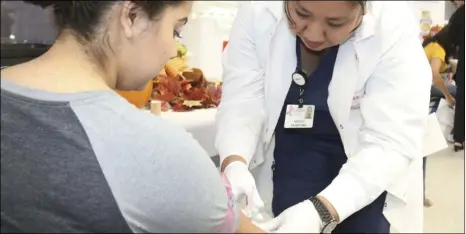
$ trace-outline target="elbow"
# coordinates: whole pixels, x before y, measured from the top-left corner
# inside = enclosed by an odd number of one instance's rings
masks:
[[[424,124],[421,124],[421,121],[412,121],[415,127],[395,127],[401,131],[385,129],[385,135],[377,131],[366,129],[360,133],[359,138],[360,140],[359,149],[352,157],[348,159],[352,166],[347,169],[352,173],[360,176],[383,189],[387,189],[393,181],[396,181],[405,175],[413,161],[418,160],[422,158],[422,144],[424,132]],[[412,131],[408,135],[403,131]],[[386,134],[389,130],[392,134]],[[420,123],[416,125],[415,123]]]
[[[433,75],[432,84],[437,87],[441,87],[439,86],[443,85],[443,81],[440,76],[439,74],[433,73]]]
[[[440,74],[439,70],[435,69],[432,69],[432,74],[431,72],[432,78],[432,83],[435,85],[439,83],[443,83],[443,81]]]
[[[349,159],[347,165],[342,168],[342,172],[346,172],[356,176],[363,180],[367,181],[371,184],[375,185],[382,190],[388,190],[391,185],[396,181],[398,181],[404,177],[408,171],[409,168],[414,159],[395,150],[389,150],[378,147],[370,147],[370,148],[361,150],[353,157]]]
[[[243,157],[248,164],[253,157],[255,152],[260,138],[265,117],[264,111],[257,109],[253,112],[246,110],[231,110],[235,108],[224,106],[224,109],[219,111],[216,122],[216,132],[215,145],[222,163],[227,156],[237,155]]]
[[[217,128],[231,125],[241,127],[241,125],[261,125],[265,118],[265,107],[264,100],[263,96],[259,95],[252,95],[248,96],[239,94],[237,95],[226,93],[224,91],[224,95],[222,96],[222,100],[217,110],[216,117]],[[238,91],[241,89],[235,89]]]
[[[238,228],[239,220],[239,211],[238,206],[235,201],[234,196],[229,185],[225,184],[224,186],[214,186],[208,194],[208,199],[201,200],[205,202],[199,210],[196,210],[197,214],[193,217],[198,217],[197,222],[197,229],[191,226],[191,230],[195,230],[206,233],[233,233]]]

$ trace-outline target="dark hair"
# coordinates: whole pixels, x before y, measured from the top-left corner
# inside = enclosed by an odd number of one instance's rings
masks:
[[[69,30],[81,44],[85,45],[86,42],[96,42],[90,43],[92,47],[88,50],[99,64],[104,67],[106,66],[104,61],[107,56],[103,48],[107,47],[109,51],[113,51],[110,46],[107,32],[107,28],[102,28],[101,23],[106,12],[112,7],[120,1],[23,1],[45,8],[52,7],[56,26],[58,27],[58,31]],[[151,18],[156,19],[161,16],[166,8],[173,6],[178,6],[185,1],[133,1],[135,8],[131,10],[133,19],[141,11]],[[101,40],[96,40],[97,34],[102,34]]]
[[[87,41],[91,40],[99,28],[98,27],[105,12],[110,9],[113,5],[120,1],[23,1],[45,8],[52,7],[56,25],[59,31],[66,29],[72,30],[79,38]],[[157,18],[167,7],[176,6],[184,2],[182,1],[133,1],[138,9],[131,9],[134,10],[141,10],[151,18]]]
[[[453,45],[458,47],[460,46],[464,46],[465,40],[465,7],[464,5],[460,7],[453,13],[453,14],[449,20],[449,21],[448,25],[450,29],[448,31],[449,37],[451,38]]]
[[[452,29],[447,25],[434,35],[424,40],[422,44],[424,48],[425,47],[431,43],[438,43],[445,51],[445,63],[449,65],[449,58],[455,55],[457,50],[457,46],[454,44],[449,32]]]
[[[293,27],[295,26],[295,22],[292,19],[288,9],[288,2],[290,1],[284,0],[284,7],[285,13],[289,21]],[[348,1],[355,5],[360,5],[362,9],[364,13],[365,12],[366,4],[367,0],[365,1]]]

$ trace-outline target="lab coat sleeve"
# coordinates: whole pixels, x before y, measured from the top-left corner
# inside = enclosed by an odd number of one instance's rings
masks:
[[[217,129],[215,143],[222,163],[226,157],[233,155],[237,155],[241,156],[249,163],[255,152],[261,133],[265,115],[264,98],[264,72],[257,55],[254,26],[254,9],[250,4],[246,4],[239,10],[231,30],[229,41],[223,56],[223,76],[222,99],[216,117],[216,121]]]
[[[407,26],[400,26],[385,36],[384,40],[389,40],[386,52],[382,56],[374,72],[366,84],[366,93],[360,104],[363,123],[358,135],[359,144],[353,155],[342,168],[339,174],[330,185],[319,194],[325,198],[333,205],[342,221],[354,213],[371,203],[385,191],[402,200],[399,194],[393,194],[390,190],[392,184],[397,183],[407,172],[412,161],[422,157],[422,142],[428,114],[432,76],[429,65],[418,36],[419,31]]]

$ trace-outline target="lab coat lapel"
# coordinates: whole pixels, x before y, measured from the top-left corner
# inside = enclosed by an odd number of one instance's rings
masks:
[[[329,92],[328,103],[330,112],[335,123],[340,130],[341,131],[349,118],[349,115],[353,98],[358,80],[358,70],[359,63],[357,54],[352,43],[348,42],[341,45],[339,49],[334,68],[332,79],[329,86]]]
[[[272,136],[291,83],[291,74],[295,71],[297,62],[295,48],[296,38],[289,29],[288,23],[285,19],[281,19],[271,40],[269,49],[270,53],[268,67],[266,77],[266,106],[269,115],[267,123],[265,142],[267,145]]]
[[[360,77],[360,73],[358,49],[358,44],[366,39],[371,37],[375,34],[376,26],[374,17],[371,12],[372,8],[372,4],[368,2],[366,15],[364,15],[364,19],[360,26],[346,42],[340,45],[337,57],[335,62],[333,74],[331,82],[329,86],[329,93],[328,104],[333,119],[340,131],[343,130],[346,123],[348,121],[352,103]]]

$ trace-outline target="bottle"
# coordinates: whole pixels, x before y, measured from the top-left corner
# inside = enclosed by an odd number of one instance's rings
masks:
[[[421,13],[420,25],[421,35],[423,37],[429,36],[430,34],[430,30],[432,26],[432,20],[430,11],[424,10]]]

